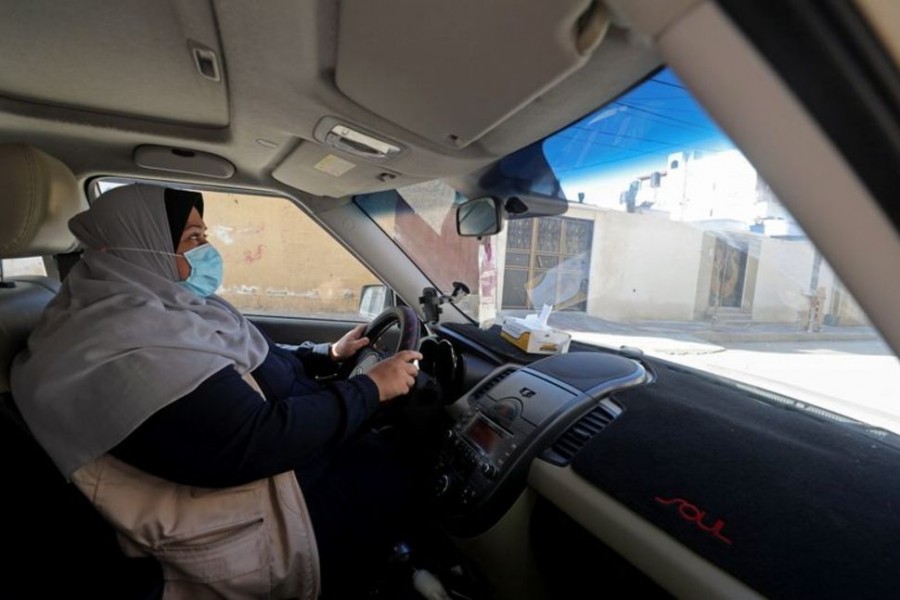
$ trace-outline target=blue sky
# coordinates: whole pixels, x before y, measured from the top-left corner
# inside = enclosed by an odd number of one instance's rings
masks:
[[[663,69],[619,98],[572,125],[548,138],[544,143],[544,153],[570,200],[576,200],[578,191],[586,192],[586,202],[608,205],[613,197],[618,203],[618,192],[627,189],[628,182],[640,175],[647,175],[655,170],[665,170],[667,156],[671,153],[687,150],[696,150],[711,153],[734,148],[732,142],[720,131],[671,70]]]

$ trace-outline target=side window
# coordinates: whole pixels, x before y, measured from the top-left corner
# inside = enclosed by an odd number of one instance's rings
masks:
[[[2,259],[2,270],[5,277],[25,275],[38,275],[43,276],[47,275],[46,269],[42,257],[26,257],[28,258]]]
[[[223,283],[217,293],[246,313],[364,321],[359,313],[362,287],[381,283],[371,272],[296,206],[284,198],[204,191],[204,220],[208,227],[208,237],[223,256],[225,267]]]

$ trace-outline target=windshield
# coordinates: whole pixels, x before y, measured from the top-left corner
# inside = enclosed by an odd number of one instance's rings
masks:
[[[442,291],[452,291],[454,281],[464,281],[473,292],[459,306],[482,327],[552,307],[548,325],[569,332],[574,340],[611,347],[632,346],[654,355],[746,382],[900,433],[900,403],[894,402],[900,382],[900,365],[834,272],[750,162],[716,126],[671,71],[664,69],[606,106],[540,142],[506,158],[482,180],[489,193],[514,190],[533,211],[509,215],[501,234],[480,240],[456,235],[455,207],[465,199],[441,181],[356,198],[357,204],[384,228]]]

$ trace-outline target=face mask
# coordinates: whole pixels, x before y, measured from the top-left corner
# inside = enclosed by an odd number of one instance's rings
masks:
[[[213,245],[208,243],[185,252],[183,256],[191,267],[191,272],[187,279],[180,282],[183,286],[202,297],[206,297],[212,294],[221,284],[223,273],[223,265],[221,256]]]

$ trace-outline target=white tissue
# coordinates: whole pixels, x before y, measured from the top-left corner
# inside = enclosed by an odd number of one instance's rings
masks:
[[[540,330],[550,329],[547,323],[553,307],[552,305],[544,304],[539,314],[530,314],[520,321],[531,329]]]

